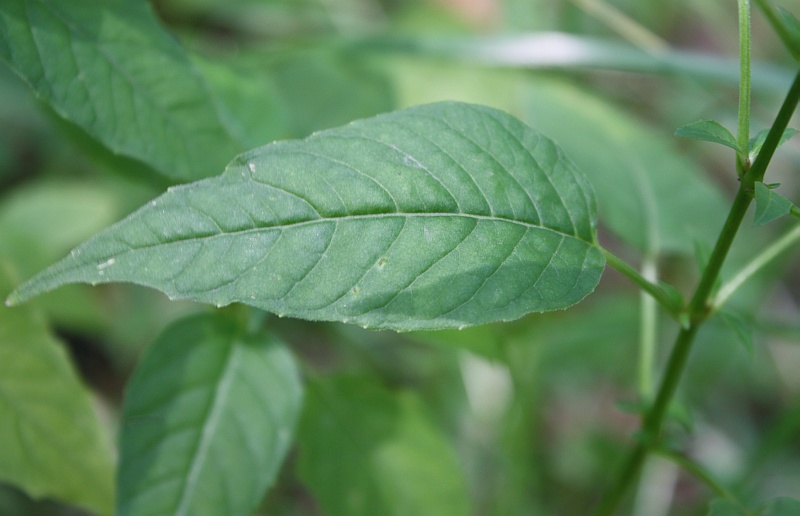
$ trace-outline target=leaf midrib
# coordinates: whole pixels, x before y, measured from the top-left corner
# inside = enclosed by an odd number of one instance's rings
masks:
[[[67,267],[61,267],[57,264],[30,280],[12,293],[8,298],[14,304],[22,302],[40,293],[45,292],[72,281],[51,281],[54,275],[58,277],[103,260],[126,255],[138,251],[153,249],[178,243],[210,240],[216,238],[244,235],[269,231],[279,231],[317,224],[355,220],[394,218],[429,218],[446,217],[467,218],[480,221],[501,222],[538,230],[549,231],[562,237],[573,238],[594,247],[597,245],[594,241],[587,240],[576,234],[564,232],[557,229],[509,218],[474,214],[437,212],[433,213],[393,213],[349,215],[338,217],[323,217],[286,224],[237,230],[200,236],[193,236],[134,247],[116,237],[116,241],[128,247],[125,251],[104,254],[87,261],[74,261]],[[91,240],[78,249],[83,249],[92,244]],[[198,210],[209,218],[215,225],[219,226],[210,216]],[[127,222],[134,222],[129,218]]]
[[[569,233],[553,228],[504,217],[480,215],[464,213],[431,212],[409,213],[389,212],[391,213],[349,215],[338,217],[323,217],[278,225],[229,231],[201,236],[195,236],[166,241],[150,245],[145,245],[133,247],[128,244],[130,249],[120,253],[114,253],[107,255],[108,257],[117,256],[140,250],[155,248],[176,243],[189,242],[197,240],[206,240],[221,237],[235,236],[274,230],[280,231],[322,223],[370,219],[399,218],[434,218],[443,217],[468,218],[482,221],[499,222],[514,224],[528,228],[549,231],[564,237],[574,238],[595,247],[595,242],[583,238],[577,234]],[[209,220],[219,227],[218,223],[208,216]]]

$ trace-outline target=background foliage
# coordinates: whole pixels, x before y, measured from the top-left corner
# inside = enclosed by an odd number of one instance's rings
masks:
[[[366,116],[427,102],[458,99],[504,109],[558,142],[589,180],[596,192],[601,243],[634,262],[658,267],[660,277],[687,293],[736,188],[733,153],[724,147],[673,138],[674,129],[699,119],[714,119],[733,129],[736,121],[736,10],[732,2],[548,1],[272,0],[52,1],[5,0],[0,12],[0,102],[0,295],[68,253],[70,249],[175,184],[219,174],[235,154],[273,140],[301,137]],[[614,271],[607,271],[594,295],[571,311],[529,316],[513,323],[434,333],[368,332],[352,326],[268,317],[254,322],[242,306],[216,311],[131,285],[68,286],[15,308],[0,309],[0,514],[111,513],[145,514],[161,502],[169,513],[205,506],[214,514],[236,510],[275,514],[586,514],[610,478],[637,422],[635,402],[650,383],[637,377],[642,303],[635,288]],[[757,275],[700,334],[669,427],[669,439],[753,507],[782,496],[796,496],[800,478],[800,310],[800,270],[794,249]],[[632,505],[637,514],[725,514],[726,508],[704,484],[663,458],[650,460]],[[753,133],[769,125],[792,76],[792,60],[758,12],[754,11]],[[123,469],[114,488],[113,463],[140,457],[166,435],[178,459],[164,461],[154,480]],[[191,483],[252,459],[248,481],[230,479],[224,506],[208,506]],[[783,218],[757,228],[747,222],[732,251],[730,271],[745,262],[788,225]],[[798,200],[798,142],[789,140],[769,170],[769,177],[790,200]],[[166,477],[182,485],[161,498],[133,504]],[[656,358],[664,357],[675,328],[658,325]],[[157,392],[173,379],[184,397],[165,401]],[[151,385],[132,399],[123,400],[124,386]],[[172,363],[185,374],[177,378],[158,370]],[[782,7],[800,13],[800,3],[786,0]],[[218,397],[222,384],[236,395]]]

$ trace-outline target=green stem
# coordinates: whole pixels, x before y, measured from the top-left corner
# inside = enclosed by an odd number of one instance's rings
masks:
[[[656,299],[642,291],[640,298],[641,322],[639,340],[639,395],[641,400],[646,403],[651,402],[653,387],[653,373],[655,365],[655,353],[657,326]],[[657,277],[655,262],[652,258],[648,257],[642,262],[642,277],[652,283]]]
[[[600,504],[596,514],[603,516],[612,515],[622,501],[628,489],[636,480],[649,450],[659,442],[666,414],[686,365],[693,342],[699,328],[710,314],[709,298],[722,266],[749,206],[752,201],[752,189],[755,182],[761,180],[794,111],[800,98],[800,73],[798,73],[790,90],[767,137],[763,148],[753,165],[741,179],[740,187],[702,276],[688,307],[690,325],[679,332],[672,350],[655,402],[645,416],[642,425],[642,437],[624,463],[620,476]]]
[[[750,105],[751,87],[751,56],[750,7],[749,0],[738,0],[740,46],[739,50],[740,62],[740,75],[737,142],[743,153],[738,159],[740,177],[750,164],[746,162],[749,150]]]
[[[737,504],[742,504],[734,494],[718,482],[701,466],[687,457],[679,453],[660,447],[653,450],[655,453],[671,460],[677,464],[683,469],[698,479],[711,489],[718,497],[726,499]]]
[[[677,317],[683,307],[679,306],[678,302],[659,286],[646,278],[638,271],[623,260],[616,256],[608,250],[604,248],[600,248],[606,260],[607,264],[628,278],[653,297],[657,301],[673,316]]]
[[[778,240],[772,244],[754,258],[729,281],[722,286],[717,293],[713,301],[712,306],[713,310],[715,311],[722,307],[733,294],[751,277],[783,252],[799,241],[800,241],[800,225],[797,225],[791,230]]]

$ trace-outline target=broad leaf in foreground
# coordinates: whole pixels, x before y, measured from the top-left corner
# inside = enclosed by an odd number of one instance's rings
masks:
[[[301,389],[298,371],[290,353],[275,339],[264,333],[245,335],[231,322],[220,316],[203,315],[182,320],[165,331],[153,345],[138,368],[126,392],[121,433],[117,509],[120,516],[165,514],[184,515],[241,515],[250,514],[274,480],[288,449],[301,404]]]
[[[113,506],[112,461],[110,445],[94,409],[90,395],[81,382],[63,346],[48,333],[45,321],[28,307],[12,309],[0,306],[0,444],[0,482],[8,482],[20,488],[34,498],[45,497],[63,501],[90,509],[99,514],[110,514]],[[2,262],[0,262],[0,291],[5,291],[10,283]]]
[[[7,302],[19,302],[66,283],[128,281],[161,289],[170,296],[223,305],[238,301],[282,315],[308,319],[353,322],[369,327],[403,330],[451,328],[517,318],[530,312],[565,308],[581,300],[595,288],[605,264],[597,245],[594,197],[587,182],[555,144],[511,116],[487,107],[449,102],[416,107],[315,134],[304,140],[274,143],[237,157],[220,177],[173,188],[121,222],[75,249],[69,256],[20,287]]]

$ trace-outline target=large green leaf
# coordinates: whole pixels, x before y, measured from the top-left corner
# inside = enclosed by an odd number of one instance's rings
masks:
[[[418,398],[410,393],[393,393],[378,386],[375,381],[364,378],[341,377],[310,382],[308,389],[308,398],[298,434],[299,457],[298,464],[299,476],[315,496],[326,514],[338,516],[407,515],[453,516],[470,514],[468,496],[461,468],[453,449],[440,430],[431,422]]]
[[[704,172],[669,143],[670,133],[659,133],[621,110],[573,85],[562,81],[537,80],[532,86],[527,101],[528,119],[534,127],[555,140],[586,175],[594,187],[600,207],[600,221],[628,243],[649,253],[668,252],[692,253],[695,240],[712,241],[723,224],[726,211],[724,199],[719,190],[704,176]]]
[[[28,307],[12,308],[0,307],[0,444],[0,481],[15,484],[34,497],[49,497],[85,507],[102,514],[110,514],[113,506],[113,470],[110,446],[93,408],[91,397],[80,381],[62,345],[50,335],[43,320]],[[11,281],[0,262],[0,291],[8,291]]]
[[[238,152],[245,148],[231,136],[220,104],[215,103],[210,89],[183,49],[171,35],[161,27],[147,2],[123,0],[4,0],[0,5],[0,55],[32,88],[38,97],[50,105],[61,116],[79,126],[114,152],[141,160],[173,179],[186,180],[214,175]]]
[[[596,245],[594,200],[588,183],[554,144],[509,115],[487,107],[456,103],[441,103],[407,109],[313,135],[305,140],[276,143],[237,157],[222,176],[173,189],[73,251],[71,255],[23,285],[8,300],[12,304],[69,282],[129,281],[158,288],[174,298],[185,298],[222,305],[239,301],[282,315],[318,320],[334,320],[402,330],[456,327],[517,318],[527,313],[569,307],[595,288],[605,263]]]
[[[117,509],[120,516],[165,514],[178,515],[249,515],[274,480],[287,451],[301,404],[301,389],[298,371],[290,353],[268,334],[245,335],[231,322],[222,317],[203,315],[182,320],[166,330],[152,346],[132,378],[126,393],[121,434]]]

